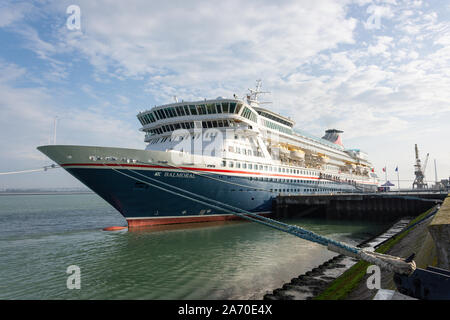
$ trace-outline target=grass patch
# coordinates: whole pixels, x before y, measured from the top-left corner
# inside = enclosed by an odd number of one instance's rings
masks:
[[[320,294],[313,299],[316,300],[342,300],[346,298],[350,292],[357,287],[366,274],[366,270],[370,264],[367,262],[361,260],[354,265],[337,278]],[[393,237],[380,246],[374,251],[381,253],[386,253],[396,244],[408,234],[414,227]],[[418,216],[409,223],[408,226],[413,224],[427,216],[433,209],[433,207]]]

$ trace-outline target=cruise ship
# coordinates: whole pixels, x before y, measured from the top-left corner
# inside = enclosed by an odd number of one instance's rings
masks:
[[[37,148],[109,203],[125,217],[129,227],[224,220],[236,218],[235,213],[244,211],[264,215],[270,215],[273,198],[281,194],[325,194],[347,192],[369,192],[377,190],[378,178],[367,154],[359,149],[345,149],[339,129],[327,129],[321,139],[296,128],[293,120],[268,109],[259,99],[261,83],[257,82],[256,89],[250,89],[248,94],[242,98],[223,98],[186,102],[175,99],[174,103],[154,107],[137,115],[147,144],[145,150],[108,147],[65,145],[48,145]]]

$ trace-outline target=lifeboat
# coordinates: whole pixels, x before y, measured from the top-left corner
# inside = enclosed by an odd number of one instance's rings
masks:
[[[319,153],[317,154],[321,162],[326,164],[327,163],[329,162],[330,158],[326,155],[322,153]]]
[[[297,160],[303,160],[305,157],[305,152],[303,150],[299,149],[293,149],[291,150],[290,151],[290,157]]]
[[[330,158],[329,157],[324,155],[325,156],[321,156],[321,158],[322,162],[326,164],[327,163],[329,163]]]
[[[285,147],[281,145],[275,145],[271,147],[271,152],[272,154],[278,152],[279,157],[284,156],[282,157],[287,156],[290,154],[290,151]]]

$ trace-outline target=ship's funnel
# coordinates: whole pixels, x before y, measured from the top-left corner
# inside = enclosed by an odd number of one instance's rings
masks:
[[[327,140],[335,144],[339,145],[343,147],[342,139],[340,134],[344,132],[336,129],[329,129],[325,131],[325,135],[321,138]]]

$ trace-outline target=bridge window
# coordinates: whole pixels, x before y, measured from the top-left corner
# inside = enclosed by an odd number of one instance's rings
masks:
[[[197,110],[199,115],[203,115],[207,114],[206,110],[206,106],[202,104],[203,105],[197,105]]]
[[[164,119],[165,117],[161,111],[162,110],[156,110],[155,112],[157,113],[160,119]]]
[[[185,114],[183,107],[184,106],[180,106],[176,107],[177,112],[179,116],[184,116]]]
[[[237,103],[230,103],[229,113],[233,113],[235,112],[236,104]]]
[[[217,103],[216,105],[217,113],[222,113],[222,108],[220,103]]]
[[[210,114],[214,114],[216,113],[215,106],[214,104],[207,104],[206,109],[207,109],[207,113]]]
[[[228,113],[229,111],[229,103],[227,102],[222,102],[222,107],[223,113]]]
[[[189,107],[191,115],[197,115],[197,113],[196,106],[194,105],[189,105]]]
[[[242,105],[241,103],[238,103],[236,109],[235,113],[238,114],[240,112]]]

